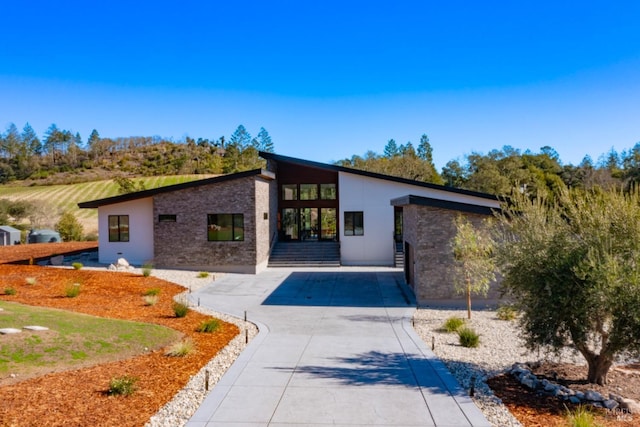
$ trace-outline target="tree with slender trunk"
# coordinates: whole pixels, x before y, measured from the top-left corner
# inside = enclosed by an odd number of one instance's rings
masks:
[[[496,267],[492,255],[494,244],[490,234],[488,224],[484,220],[481,227],[474,227],[467,217],[460,215],[455,220],[456,234],[452,240],[451,244],[455,261],[453,272],[454,276],[454,285],[457,292],[466,294],[468,319],[471,319],[471,294],[487,295],[491,282],[495,280],[495,271]]]

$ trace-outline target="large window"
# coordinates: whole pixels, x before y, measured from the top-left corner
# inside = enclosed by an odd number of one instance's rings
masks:
[[[300,200],[317,200],[318,198],[318,188],[317,184],[300,184]]]
[[[328,184],[320,184],[320,198],[323,200],[335,200],[336,198],[336,186],[333,182]]]
[[[129,215],[108,215],[109,231],[109,242],[129,242]]]
[[[344,236],[360,236],[364,234],[363,211],[353,211],[351,212],[344,212]]]
[[[208,224],[208,241],[244,241],[244,218],[243,214],[207,214]]]
[[[282,200],[296,200],[298,199],[297,194],[297,185],[295,184],[286,184],[282,185]]]

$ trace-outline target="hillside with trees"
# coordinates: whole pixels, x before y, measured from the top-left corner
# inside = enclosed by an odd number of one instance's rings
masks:
[[[186,137],[180,141],[154,136],[133,136],[113,138],[104,138],[94,129],[85,141],[78,133],[59,128],[53,123],[40,138],[28,123],[20,130],[12,122],[0,136],[0,184],[22,182],[31,185],[64,184],[114,178],[118,176],[134,177],[194,174],[222,174],[238,172],[264,166],[264,161],[257,156],[259,151],[274,152],[274,144],[268,132],[263,127],[254,138],[241,124],[229,137],[222,136],[211,139]],[[371,150],[363,154],[337,161],[337,165],[386,174],[415,180],[501,195],[509,195],[515,191],[536,195],[556,194],[562,188],[632,188],[640,181],[640,142],[630,149],[619,153],[612,149],[594,161],[587,154],[579,165],[564,164],[555,150],[548,146],[541,147],[539,152],[521,151],[510,146],[494,149],[485,154],[476,152],[464,154],[464,158],[451,160],[438,172],[433,162],[433,150],[428,136],[424,133],[415,147],[411,141],[400,145],[393,139],[388,140],[381,155]]]
[[[219,174],[239,172],[264,166],[264,161],[259,158],[258,151],[273,151],[274,145],[268,132],[262,127],[255,138],[251,136],[244,126],[240,125],[229,138],[222,136],[216,139],[186,137],[180,141],[157,137],[136,137],[102,138],[97,130],[93,130],[85,142],[78,133],[59,128],[53,123],[40,139],[28,122],[20,132],[13,122],[0,137],[0,184],[18,181],[27,181],[31,184],[56,184],[81,182],[123,176],[145,176],[199,174]]]
[[[85,141],[78,133],[51,125],[40,138],[27,122],[21,130],[11,123],[0,136],[0,222],[21,227],[50,226],[69,210],[83,222],[87,231],[95,229],[95,212],[78,211],[76,202],[183,181],[265,167],[265,161],[258,156],[259,151],[275,152],[270,134],[262,127],[254,138],[242,124],[231,135],[211,139],[186,137],[180,141],[154,136],[136,136],[104,138],[94,129]],[[640,181],[640,143],[621,153],[611,150],[601,155],[595,162],[587,155],[579,165],[564,164],[555,150],[546,145],[539,152],[523,151],[508,146],[482,153],[474,152],[450,161],[438,172],[433,161],[433,150],[428,136],[424,133],[415,147],[411,141],[399,145],[393,138],[388,141],[381,154],[371,151],[338,161],[337,165],[448,186],[506,196],[516,193],[544,197],[556,196],[566,189],[634,189]],[[70,184],[81,185],[66,192],[60,188]],[[54,196],[45,195],[49,187]]]

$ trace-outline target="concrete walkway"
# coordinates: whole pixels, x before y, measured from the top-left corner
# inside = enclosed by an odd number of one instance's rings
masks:
[[[452,376],[413,331],[410,321],[415,305],[410,294],[402,284],[402,272],[395,269],[342,267],[317,269],[270,269],[258,275],[227,275],[191,295],[192,299],[199,298],[202,306],[241,317],[247,312],[248,319],[259,326],[260,332],[214,388],[188,423],[187,427],[289,426],[491,426]]]

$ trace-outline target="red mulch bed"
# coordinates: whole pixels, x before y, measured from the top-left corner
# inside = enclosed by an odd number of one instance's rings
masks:
[[[47,257],[58,254],[95,250],[98,246],[98,242],[72,242],[50,243],[43,243],[7,246],[0,246],[0,264],[12,263],[34,259],[34,260]]]
[[[173,296],[184,291],[183,287],[155,278],[128,273],[88,270],[76,270],[23,265],[0,265],[1,291],[8,287],[16,288],[16,295],[0,295],[0,299],[36,306],[51,307],[105,317],[139,321],[163,325],[174,329],[193,340],[196,351],[185,357],[167,357],[162,349],[131,358],[68,371],[55,372],[2,385],[0,389],[0,426],[142,426],[165,404],[210,360],[240,331],[235,325],[222,322],[222,327],[213,334],[196,333],[195,328],[210,317],[193,311],[183,318],[176,318],[172,310]],[[57,254],[63,253],[62,246],[79,248],[76,244],[58,244],[28,245],[0,248],[0,259],[13,259],[26,255],[36,257],[44,256],[41,247],[53,245]],[[129,374],[138,378],[138,392],[128,397],[107,396],[110,379]],[[151,288],[162,289],[157,304],[147,307],[142,299],[143,292]],[[82,290],[79,296],[72,298],[63,297],[65,288],[71,280],[82,283]],[[26,277],[36,278],[36,285],[26,283]]]

